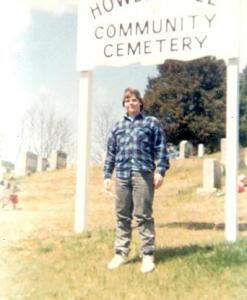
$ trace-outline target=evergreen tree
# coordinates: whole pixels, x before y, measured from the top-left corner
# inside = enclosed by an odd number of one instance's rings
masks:
[[[243,71],[240,75],[240,111],[239,109],[240,117],[240,125],[239,132],[240,144],[245,147],[247,146],[247,66],[246,66]]]
[[[202,143],[211,151],[218,150],[220,138],[225,136],[226,112],[226,85],[225,81],[226,73],[226,66],[223,60],[217,60],[213,57],[204,57],[196,60],[186,62],[174,60],[168,60],[163,64],[158,66],[159,75],[155,78],[149,78],[144,97],[145,101],[145,109],[147,113],[156,116],[161,120],[166,131],[168,143],[178,144],[182,140],[188,140],[195,145]]]

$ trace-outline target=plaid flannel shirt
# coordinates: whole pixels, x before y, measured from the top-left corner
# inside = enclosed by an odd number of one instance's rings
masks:
[[[169,167],[169,162],[166,147],[166,138],[160,122],[157,118],[143,115],[145,114],[140,113],[132,120],[126,114],[121,121],[116,123],[109,136],[107,144],[107,151],[104,169],[104,178],[111,178],[113,172],[115,167],[116,173],[116,177],[121,178],[129,178],[131,174],[131,171],[148,172],[153,172],[157,167],[157,172],[163,176],[164,176],[166,171]]]

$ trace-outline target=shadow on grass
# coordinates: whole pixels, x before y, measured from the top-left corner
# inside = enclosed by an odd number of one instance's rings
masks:
[[[225,224],[223,223],[219,223],[201,222],[174,222],[170,223],[160,224],[155,225],[160,228],[164,227],[171,228],[180,228],[178,227],[185,228],[191,230],[224,230],[225,228]],[[247,224],[245,223],[240,223],[238,226],[239,231],[247,231]]]
[[[192,255],[197,253],[204,254],[210,252],[214,250],[214,247],[209,245],[202,246],[196,245],[187,245],[189,246],[184,246],[173,248],[175,247],[167,248],[157,248],[155,251],[155,261],[158,265],[158,263],[177,258],[178,257],[183,257]],[[134,263],[140,261],[140,256],[136,256],[134,257],[127,262],[129,263]]]
[[[202,246],[196,245],[187,245],[189,246],[184,246],[173,248],[175,247],[167,248],[160,248],[156,249],[155,254],[155,259],[156,263],[162,262],[180,257],[180,258],[183,257],[193,255],[197,253],[204,254],[208,253],[214,250],[214,247],[209,245]]]

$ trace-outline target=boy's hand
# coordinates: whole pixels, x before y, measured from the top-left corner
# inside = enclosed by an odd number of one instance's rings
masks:
[[[164,177],[158,173],[157,172],[154,176],[154,185],[155,189],[158,189],[163,183],[163,181]]]

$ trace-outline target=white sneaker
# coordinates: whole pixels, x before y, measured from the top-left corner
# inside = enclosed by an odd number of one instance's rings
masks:
[[[122,255],[118,254],[116,254],[108,264],[108,266],[107,264],[108,269],[112,270],[117,268],[124,264],[127,260],[127,256]]]
[[[154,260],[154,256],[152,255],[143,255],[142,259],[141,272],[145,273],[153,271],[155,268]]]

